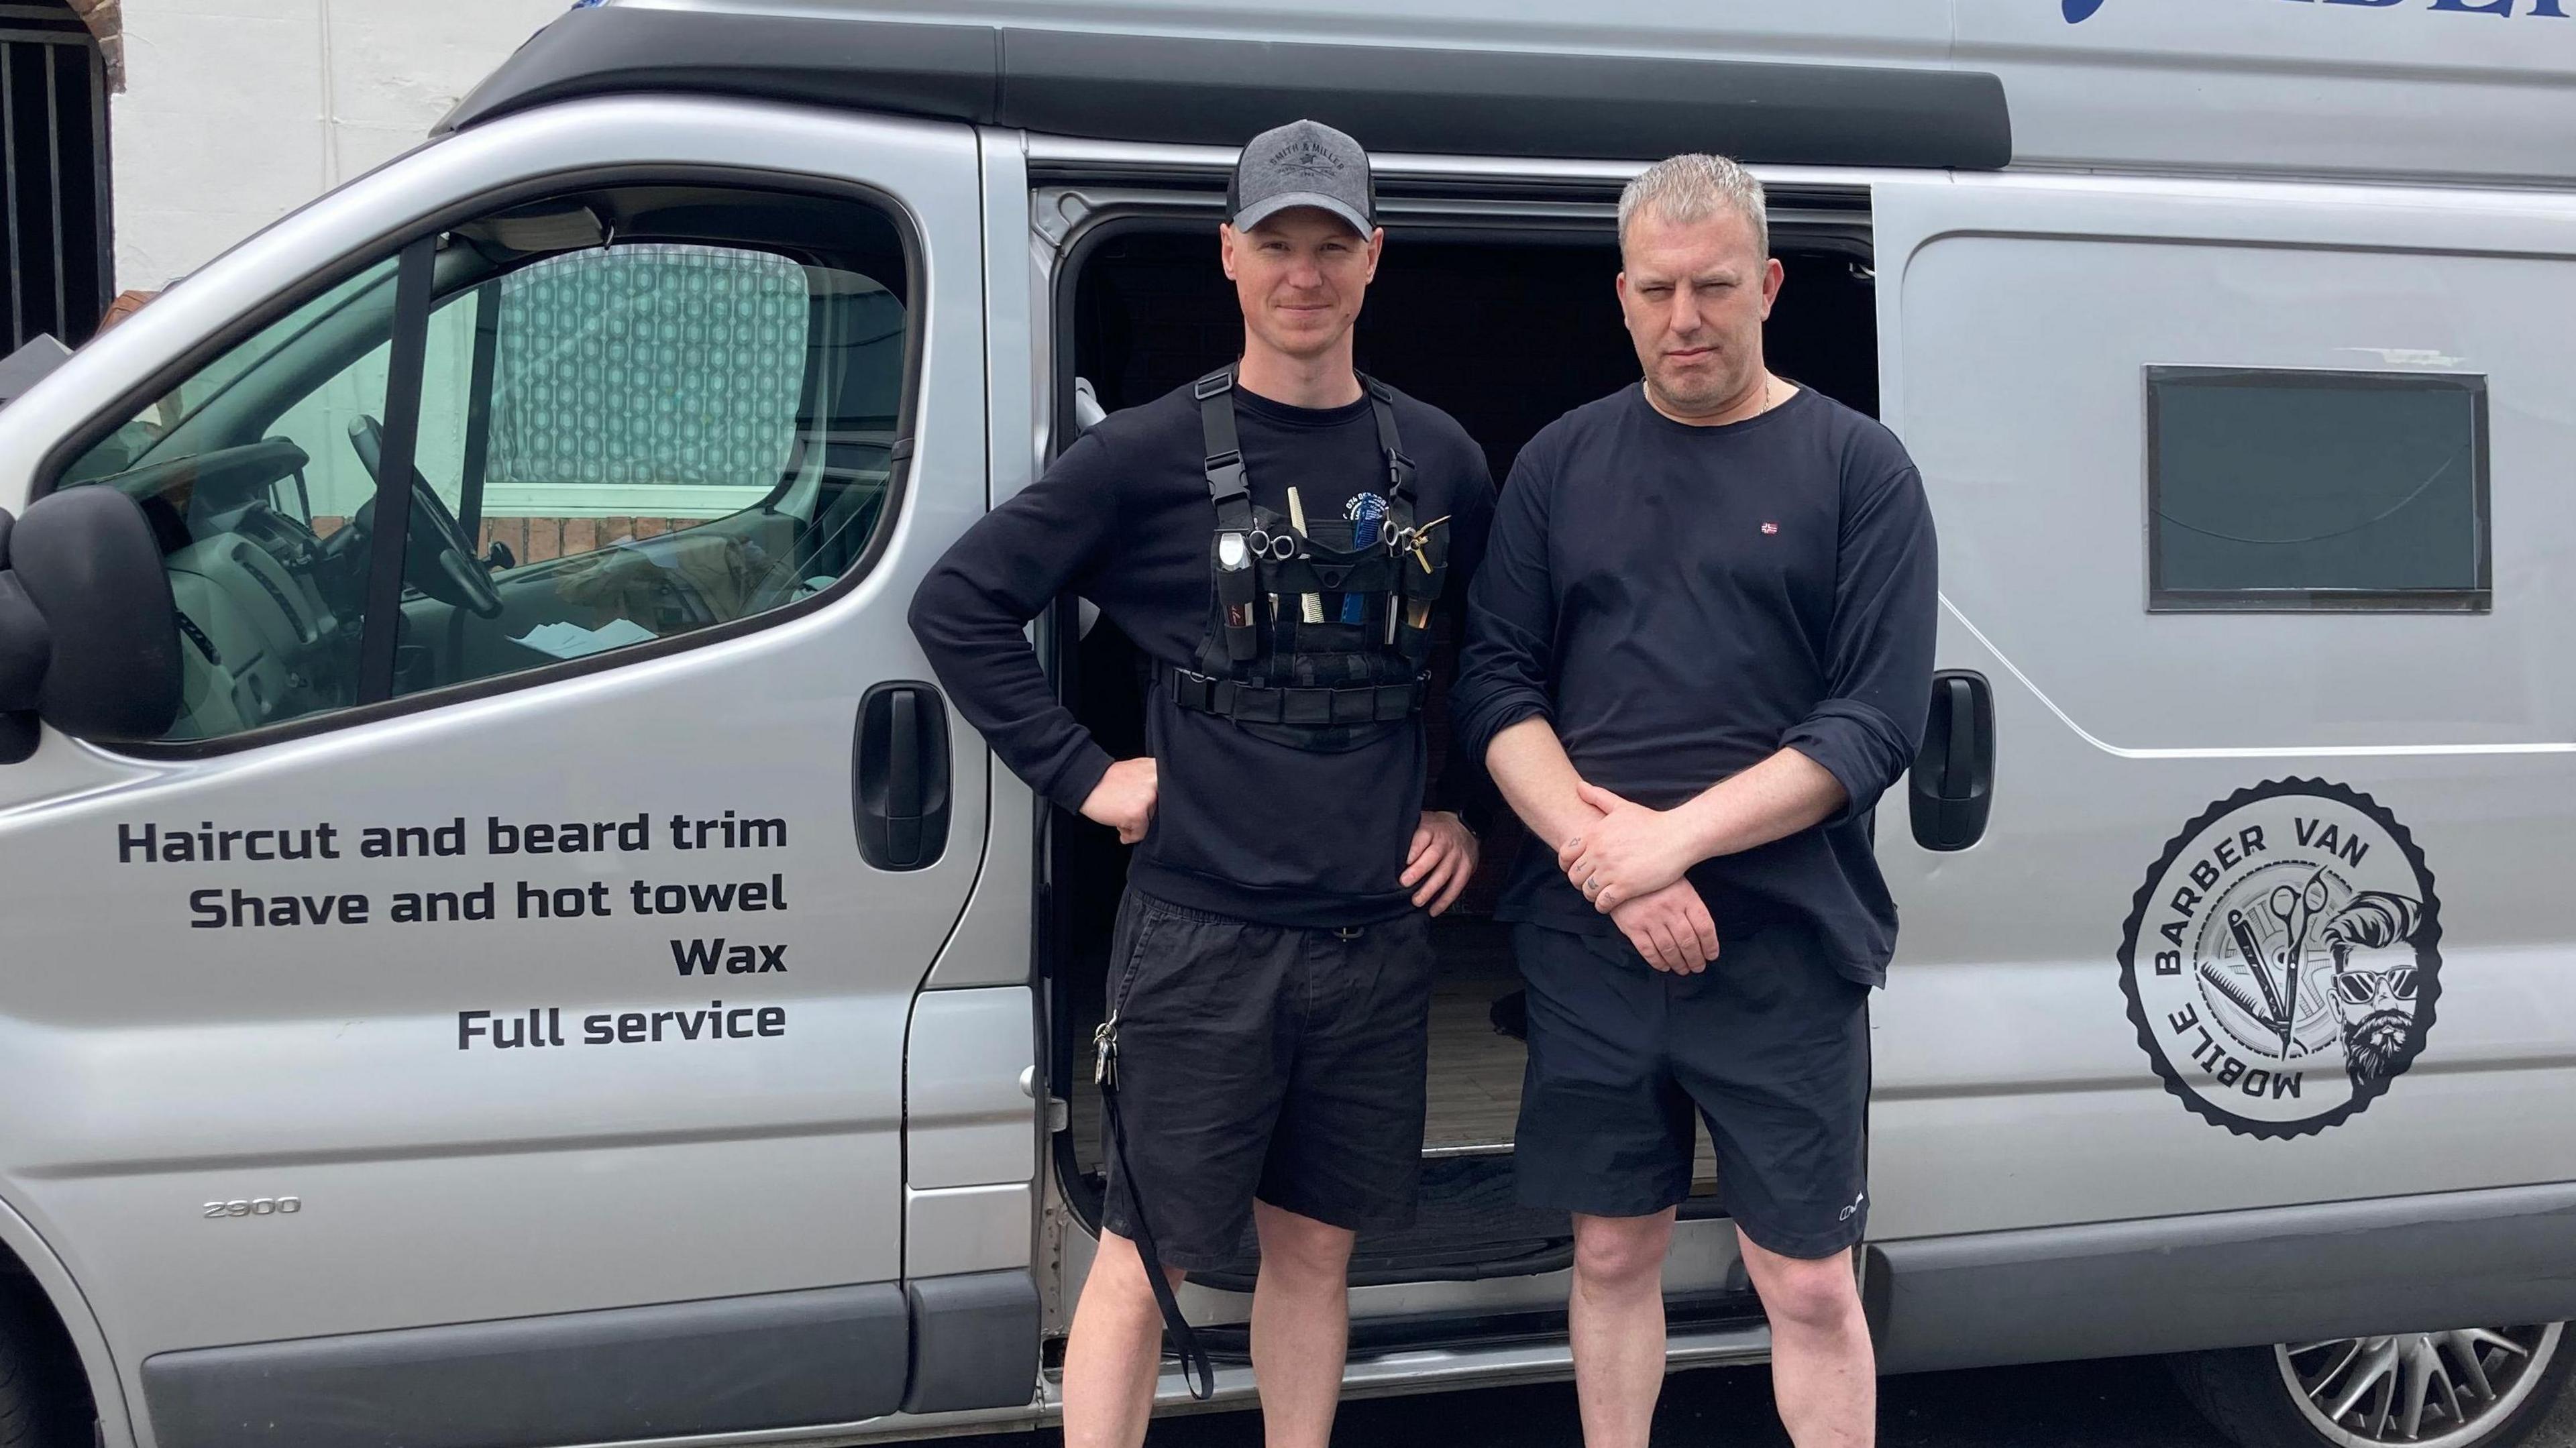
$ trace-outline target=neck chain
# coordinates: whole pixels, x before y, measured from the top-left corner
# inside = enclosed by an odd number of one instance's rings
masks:
[[[1662,403],[1655,401],[1650,378],[1646,387],[1647,400],[1656,411],[1673,420],[1691,425],[1717,425],[1732,426],[1747,422],[1766,414],[1789,396],[1794,394],[1794,388],[1774,399],[1774,384],[1779,380],[1766,373],[1763,384],[1763,403],[1752,413],[1725,424],[1708,424],[1690,423],[1688,419],[1677,416],[1665,408]]]
[[[1768,413],[1776,404],[1773,397],[1774,380],[1766,373],[1763,385],[1763,403],[1751,417],[1758,417]]]

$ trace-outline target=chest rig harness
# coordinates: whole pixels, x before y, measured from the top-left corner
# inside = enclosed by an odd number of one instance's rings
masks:
[[[1251,499],[1235,419],[1232,366],[1201,377],[1193,387],[1202,422],[1205,476],[1216,515],[1210,553],[1214,582],[1210,627],[1192,668],[1170,670],[1167,684],[1180,706],[1224,717],[1262,738],[1304,749],[1336,750],[1419,713],[1427,696],[1432,612],[1447,579],[1447,518],[1417,523],[1412,488],[1414,466],[1402,450],[1389,387],[1362,375],[1386,469],[1383,517],[1296,519],[1256,505]]]

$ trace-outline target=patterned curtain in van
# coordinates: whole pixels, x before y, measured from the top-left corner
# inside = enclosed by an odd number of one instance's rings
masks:
[[[807,355],[810,299],[803,267],[768,253],[680,245],[636,244],[559,257],[513,274],[502,283],[486,479],[492,486],[577,484],[643,490],[676,485],[771,488],[789,464]],[[640,497],[632,510],[652,511]]]

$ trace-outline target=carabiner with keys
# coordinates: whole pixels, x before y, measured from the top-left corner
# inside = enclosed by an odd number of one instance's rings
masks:
[[[1096,1087],[1115,1090],[1116,1084],[1116,1022],[1114,1018],[1103,1022],[1095,1031],[1094,1042],[1095,1049],[1094,1082]]]

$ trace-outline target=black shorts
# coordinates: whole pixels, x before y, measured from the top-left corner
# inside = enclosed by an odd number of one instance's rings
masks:
[[[1721,959],[1687,977],[1654,970],[1618,934],[1594,937],[1524,923],[1514,928],[1514,949],[1528,989],[1528,1059],[1514,1155],[1523,1203],[1607,1217],[1648,1216],[1689,1196],[1698,1117],[1705,1119],[1714,1146],[1722,1205],[1750,1240],[1771,1252],[1807,1259],[1828,1257],[1861,1239],[1867,1220],[1864,1129],[1869,1088],[1868,988],[1837,974],[1808,929],[1786,924],[1721,939]]]
[[[1118,1099],[1126,1133],[1124,1161],[1113,1140],[1102,1143],[1109,1166],[1105,1226],[1133,1239],[1139,1204],[1166,1266],[1204,1272],[1240,1259],[1254,1199],[1352,1231],[1402,1227],[1414,1220],[1425,1119],[1428,1024],[1433,964],[1426,914],[1418,911],[1347,932],[1262,925],[1178,907],[1130,890],[1122,901],[1111,952],[1108,1003],[1116,1025]]]

